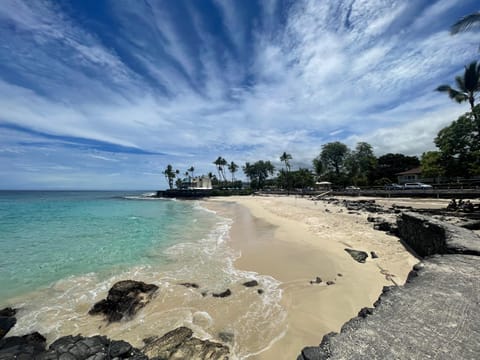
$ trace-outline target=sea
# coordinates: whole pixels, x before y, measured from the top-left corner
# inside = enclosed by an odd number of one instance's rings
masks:
[[[87,336],[99,334],[131,342],[134,346],[141,347],[143,338],[162,335],[178,326],[188,326],[201,338],[227,342],[233,354],[232,359],[245,359],[262,352],[284,334],[286,314],[281,304],[282,291],[279,282],[271,277],[237,269],[234,262],[241,254],[231,246],[229,232],[233,221],[206,208],[198,201],[152,198],[150,193],[129,191],[117,192],[91,191],[0,191],[0,308],[10,306],[18,309],[17,324],[8,335],[22,335],[35,331],[42,333],[50,343],[61,336],[81,334]],[[109,288],[117,281],[131,279],[155,284],[160,287],[153,300],[132,319],[118,323],[107,324],[101,316],[89,316],[88,311],[93,304],[106,296]],[[229,288],[233,294],[227,298],[216,298],[211,295]],[[260,285],[256,288],[246,288],[242,283],[256,278]],[[185,281],[199,284],[199,289],[182,286]]]

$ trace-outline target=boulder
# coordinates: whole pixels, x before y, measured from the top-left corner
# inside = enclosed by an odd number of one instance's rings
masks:
[[[15,309],[8,307],[7,308],[1,309],[0,312],[0,339],[2,339],[16,323],[16,319],[15,317],[16,313],[16,309]]]
[[[178,359],[201,360],[205,359],[214,360],[228,360],[229,348],[219,343],[203,340],[193,337],[193,331],[185,327],[179,327],[158,338],[149,339],[149,341],[143,349],[143,353],[151,359]]]
[[[0,340],[0,360],[21,359],[34,359],[37,355],[41,354],[45,351],[46,343],[46,339],[42,335],[37,332],[22,336],[15,336],[4,338]]]
[[[187,282],[183,283],[178,284],[184,286],[188,288],[193,288],[198,289],[199,287],[199,285],[195,283],[190,282]]]
[[[366,252],[352,249],[347,248],[343,249],[350,254],[353,259],[360,263],[365,263],[366,259],[368,258],[368,254]]]
[[[230,289],[228,289],[223,292],[219,293],[212,293],[212,296],[215,297],[219,297],[221,298],[230,296],[232,293]]]
[[[128,319],[135,315],[138,310],[146,305],[151,299],[158,288],[155,284],[147,284],[142,282],[130,280],[126,280],[115,283],[109,291],[107,298],[98,302],[90,309],[89,314],[91,315],[104,314],[106,318],[109,322],[119,321],[124,318]]]
[[[251,287],[258,286],[258,281],[256,280],[251,280],[246,282],[245,283],[244,281],[243,286],[247,287]]]

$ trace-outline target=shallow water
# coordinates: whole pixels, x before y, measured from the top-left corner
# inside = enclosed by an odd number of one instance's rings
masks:
[[[0,194],[0,249],[4,255],[0,261],[0,306],[11,305],[20,308],[18,322],[10,334],[18,335],[33,331],[42,332],[50,342],[63,335],[80,333],[85,335],[104,334],[116,339],[124,339],[140,347],[143,338],[164,333],[182,325],[191,327],[198,337],[217,339],[220,331],[233,333],[234,339],[230,345],[236,358],[244,358],[265,348],[269,343],[282,334],[286,314],[280,303],[281,291],[279,282],[272,278],[236,269],[233,262],[241,255],[229,245],[229,232],[232,221],[200,207],[198,203],[166,200],[135,200],[135,196],[126,201],[124,193],[87,192],[6,192]],[[134,279],[158,285],[159,289],[155,298],[131,321],[107,325],[102,318],[87,315],[89,308],[97,301],[105,297],[108,290],[115,282],[124,279]],[[244,281],[256,278],[265,293],[259,295],[256,288],[247,288],[241,285]],[[214,298],[210,294],[230,288],[233,294],[227,298]],[[194,282],[200,285],[199,290],[182,287],[180,282]]]

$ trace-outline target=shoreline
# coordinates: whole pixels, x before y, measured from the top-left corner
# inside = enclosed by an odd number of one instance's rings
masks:
[[[265,360],[283,358],[295,358],[304,346],[318,344],[324,335],[332,331],[338,332],[343,324],[356,315],[361,308],[370,307],[378,298],[384,286],[404,283],[410,270],[419,261],[406,250],[397,238],[373,229],[364,213],[348,214],[342,206],[293,197],[230,197],[210,199],[201,202],[205,207],[217,211],[219,215],[233,219],[230,235],[231,245],[242,254],[234,264],[238,269],[255,272],[272,277],[281,282],[282,297],[280,302],[287,314],[285,330],[280,338],[274,339],[267,349],[248,359]],[[344,248],[351,248],[368,252],[375,251],[379,259],[369,259],[363,264],[354,261]],[[320,284],[311,284],[317,277],[323,279]],[[326,285],[326,281],[334,281],[333,285]]]

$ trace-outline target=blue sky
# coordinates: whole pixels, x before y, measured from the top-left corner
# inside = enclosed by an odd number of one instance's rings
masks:
[[[458,18],[480,9],[477,0],[321,0],[311,1],[251,0],[197,0],[183,1],[125,0],[97,1],[2,0],[0,8],[0,189],[157,189],[167,187],[161,172],[169,163],[183,172],[194,165],[197,174],[216,170],[212,162],[219,156],[242,165],[247,161],[267,159],[279,164],[279,155],[285,151],[293,155],[292,167],[309,166],[325,142],[341,141],[351,146],[362,140],[372,144],[377,155],[393,151],[415,156],[434,148],[433,139],[438,131],[468,109],[467,105],[451,102],[446,95],[433,91],[439,84],[452,83],[454,76],[461,73],[464,65],[479,58],[480,33],[472,32],[450,37],[448,29]]]

